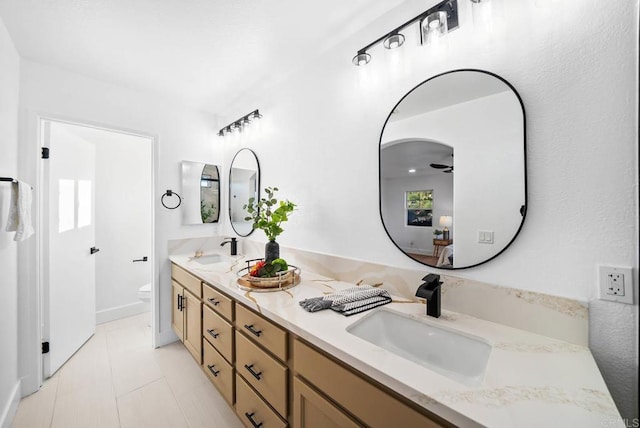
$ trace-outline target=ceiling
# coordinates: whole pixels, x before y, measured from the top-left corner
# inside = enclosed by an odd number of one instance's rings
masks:
[[[0,0],[0,14],[20,54],[24,58],[127,87],[170,95],[198,108],[217,114],[235,100],[252,91],[277,82],[323,51],[343,40],[404,1],[334,0],[312,1],[286,0],[272,1],[242,0]]]
[[[444,174],[442,170],[430,167],[430,163],[435,163],[449,165],[453,165],[453,148],[449,146],[425,140],[407,140],[389,144],[385,144],[380,153],[381,178],[386,179],[413,177],[423,177]],[[415,169],[415,172],[409,174],[409,169]],[[452,177],[452,174],[446,174],[447,176]]]

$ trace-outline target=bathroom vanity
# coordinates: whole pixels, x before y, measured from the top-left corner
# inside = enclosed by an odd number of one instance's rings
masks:
[[[425,304],[400,298],[382,308],[349,317],[345,317],[329,310],[308,314],[297,302],[306,298],[321,296],[354,285],[302,270],[302,283],[290,290],[268,293],[248,292],[237,288],[235,272],[245,266],[243,257],[219,257],[216,262],[205,264],[190,257],[173,255],[172,260],[173,303],[173,328],[210,379],[247,427],[313,427],[400,426],[404,427],[469,426],[624,426],[588,348],[446,310],[439,319],[425,316]],[[457,376],[435,366],[431,367],[374,344],[356,334],[355,328],[376,311],[385,311],[444,331],[478,340],[490,346],[490,355],[479,374]],[[408,333],[397,330],[399,336]]]

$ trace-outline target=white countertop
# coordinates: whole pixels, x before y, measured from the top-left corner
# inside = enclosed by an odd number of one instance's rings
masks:
[[[459,426],[524,427],[625,427],[592,356],[587,348],[461,314],[443,310],[440,318],[427,317],[423,303],[403,303],[406,299],[398,298],[382,307],[420,319],[429,323],[481,337],[493,346],[484,379],[480,386],[465,385],[374,345],[347,332],[346,327],[372,311],[347,317],[330,310],[308,313],[300,307],[299,301],[349,287],[354,284],[337,281],[306,271],[302,271],[302,281],[298,286],[279,292],[248,292],[237,287],[235,272],[246,266],[242,255],[221,263],[203,265],[187,256],[173,255],[170,260],[227,294],[325,351],[331,354],[428,410]]]

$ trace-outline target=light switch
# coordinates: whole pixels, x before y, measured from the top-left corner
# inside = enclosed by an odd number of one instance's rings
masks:
[[[494,232],[492,231],[478,231],[478,243],[493,244],[494,242]]]

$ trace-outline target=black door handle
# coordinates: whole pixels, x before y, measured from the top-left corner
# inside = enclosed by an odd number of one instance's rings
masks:
[[[90,250],[90,254],[94,254],[100,251],[100,249],[95,247],[91,247]]]
[[[135,259],[131,261],[133,262],[147,262],[149,257],[145,256],[144,257],[140,259]]]

